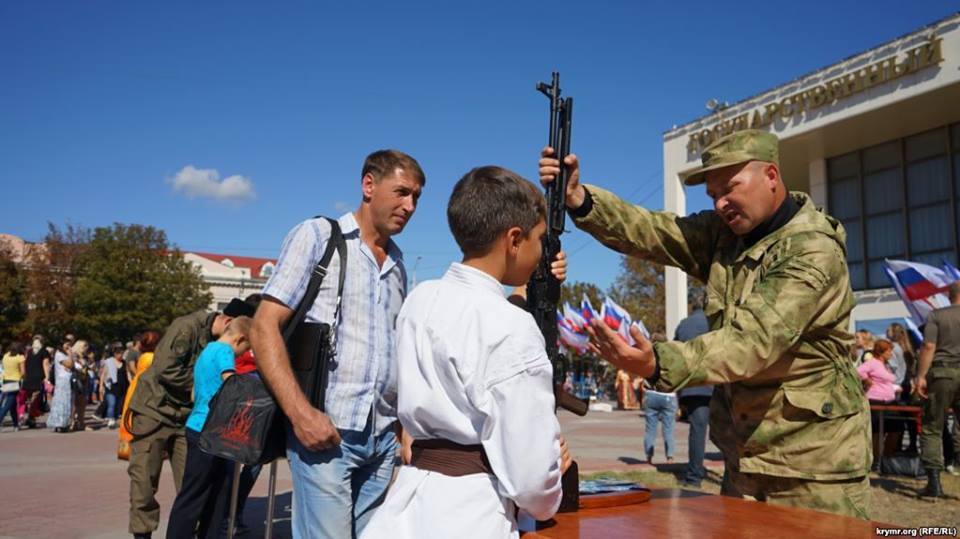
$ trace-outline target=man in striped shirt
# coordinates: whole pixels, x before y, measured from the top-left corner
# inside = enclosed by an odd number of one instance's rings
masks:
[[[293,536],[342,538],[358,535],[382,499],[392,475],[397,446],[396,423],[395,321],[406,293],[406,275],[400,250],[390,237],[400,233],[414,212],[426,178],[416,159],[396,150],[380,150],[367,157],[361,173],[362,202],[355,212],[345,214],[338,219],[347,247],[347,266],[334,356],[330,362],[324,413],[311,406],[295,381],[281,331],[304,296],[311,274],[330,239],[331,225],[324,219],[310,219],[295,226],[286,236],[276,269],[263,291],[264,297],[256,316],[252,339],[258,367],[291,423],[287,453],[293,479]],[[306,315],[307,321],[333,323],[340,264],[335,255],[316,299]]]

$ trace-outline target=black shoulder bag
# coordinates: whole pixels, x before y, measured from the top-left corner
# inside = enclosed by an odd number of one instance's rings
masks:
[[[285,328],[283,334],[294,375],[308,400],[316,408],[325,412],[325,396],[328,374],[328,365],[336,347],[336,327],[339,321],[341,303],[346,272],[347,256],[346,244],[337,221],[327,218],[331,225],[331,237],[322,258],[314,269],[303,299],[300,303],[297,310]],[[340,266],[337,297],[332,324],[306,321],[306,314],[314,303],[320,287],[328,271],[334,248],[339,254]]]
[[[339,319],[346,270],[347,254],[346,244],[338,223],[334,220],[327,218],[331,225],[331,235],[321,259],[313,271],[306,291],[297,309],[284,329],[283,334],[294,375],[301,389],[314,407],[324,411],[324,401],[330,360],[335,350],[336,329]],[[210,402],[209,413],[198,444],[203,451],[213,455],[246,464],[265,464],[283,456],[286,448],[286,418],[258,373],[230,376]],[[306,314],[314,303],[335,251],[339,254],[340,264],[338,291],[333,320],[329,323],[306,322]]]

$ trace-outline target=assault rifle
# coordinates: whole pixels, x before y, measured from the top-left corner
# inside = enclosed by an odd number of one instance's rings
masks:
[[[561,249],[560,235],[564,232],[566,212],[565,196],[567,181],[567,172],[562,162],[569,153],[573,102],[571,97],[561,98],[558,72],[553,72],[551,84],[541,82],[535,87],[550,99],[550,122],[549,143],[561,163],[559,176],[546,187],[545,195],[547,204],[546,225],[541,258],[538,266],[527,286],[527,309],[533,316],[545,339],[547,354],[553,365],[554,375],[554,393],[557,406],[582,416],[588,412],[587,403],[564,391],[562,387],[566,371],[566,358],[559,353],[557,320],[556,314],[561,294],[560,283],[549,269]],[[559,508],[559,512],[573,512],[579,508],[579,490],[578,467],[574,461],[562,478],[563,497]]]
[[[586,415],[588,408],[587,403],[562,390],[566,369],[566,358],[558,352],[558,334],[556,314],[561,294],[561,284],[549,269],[561,249],[560,235],[564,232],[566,212],[565,197],[567,178],[566,168],[561,165],[561,170],[556,180],[547,185],[545,195],[547,203],[546,227],[541,258],[538,266],[527,286],[527,309],[533,316],[545,339],[547,355],[554,367],[554,386],[557,405],[578,415]],[[558,72],[553,72],[551,84],[539,82],[535,88],[550,99],[550,114],[549,145],[555,150],[555,156],[562,162],[569,153],[573,101],[571,97],[561,98]]]

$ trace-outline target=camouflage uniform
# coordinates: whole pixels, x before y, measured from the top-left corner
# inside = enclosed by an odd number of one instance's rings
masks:
[[[869,407],[858,376],[847,354],[853,339],[848,329],[854,301],[845,260],[845,233],[840,223],[815,208],[807,194],[790,192],[800,209],[788,223],[747,247],[712,210],[685,217],[663,212],[653,212],[630,204],[601,188],[586,186],[593,203],[589,213],[574,220],[577,226],[620,253],[677,267],[705,283],[708,299],[705,311],[712,331],[690,341],[659,343],[654,346],[659,368],[656,390],[670,392],[689,386],[717,384],[711,404],[710,439],[722,450],[726,462],[725,493],[865,518],[869,485],[866,478],[871,461]]]
[[[132,439],[128,471],[131,481],[130,498],[129,533],[152,533],[159,525],[160,508],[155,498],[164,457],[170,458],[176,488],[179,492],[186,458],[187,446],[184,429],[186,420],[192,410],[193,368],[198,355],[212,338],[211,329],[217,313],[200,311],[175,319],[157,345],[152,364],[139,378],[136,389],[130,400],[129,409],[132,416]]]

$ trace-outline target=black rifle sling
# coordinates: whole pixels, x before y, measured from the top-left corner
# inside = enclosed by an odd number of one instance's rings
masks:
[[[297,309],[285,328],[283,336],[285,342],[289,340],[298,325],[304,320],[307,313],[315,301],[328,270],[335,249],[339,253],[340,265],[337,300],[334,317],[331,327],[335,329],[339,319],[339,314],[345,278],[347,257],[346,244],[338,222],[333,219],[323,217],[331,224],[331,235],[321,259],[312,271],[306,292]]]

